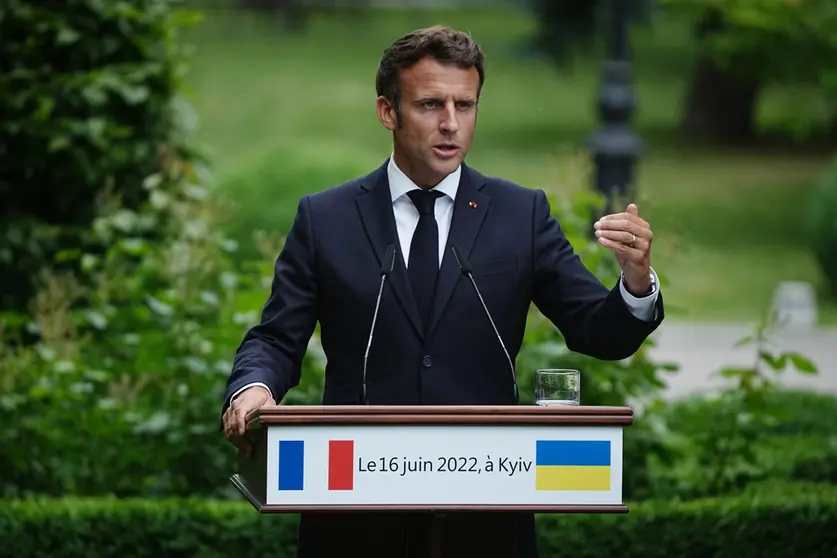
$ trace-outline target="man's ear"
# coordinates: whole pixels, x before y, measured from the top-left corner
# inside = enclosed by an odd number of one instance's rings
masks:
[[[384,96],[379,96],[376,102],[376,111],[380,122],[387,130],[392,131],[396,130],[398,117],[395,106],[387,100]]]

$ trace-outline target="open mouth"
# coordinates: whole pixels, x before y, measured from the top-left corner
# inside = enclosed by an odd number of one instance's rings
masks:
[[[434,146],[434,151],[441,156],[445,156],[449,157],[455,155],[459,151],[459,147],[453,143],[441,143]]]

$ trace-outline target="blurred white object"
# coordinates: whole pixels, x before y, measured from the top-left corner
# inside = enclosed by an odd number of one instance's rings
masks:
[[[816,296],[814,286],[806,282],[784,282],[779,284],[774,294],[773,301],[773,309],[776,313],[777,324],[780,328],[786,326],[816,326],[818,319]]]

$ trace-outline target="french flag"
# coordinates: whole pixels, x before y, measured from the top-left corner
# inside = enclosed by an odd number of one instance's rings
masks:
[[[328,490],[353,490],[354,470],[353,466],[354,456],[354,440],[329,440],[328,465]]]

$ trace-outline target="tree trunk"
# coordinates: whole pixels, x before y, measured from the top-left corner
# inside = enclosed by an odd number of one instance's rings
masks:
[[[687,95],[682,125],[686,135],[693,138],[726,142],[743,142],[752,138],[755,131],[755,111],[759,88],[758,84],[743,79],[733,73],[720,69],[710,59],[702,58],[696,64]]]
[[[298,33],[306,30],[308,19],[308,9],[303,0],[277,0],[277,3],[284,17],[285,25],[285,29],[291,32]]]
[[[682,120],[682,129],[687,136],[692,138],[729,143],[739,143],[751,139],[755,132],[755,113],[760,84],[741,72],[736,72],[736,63],[721,68],[709,56],[701,55],[694,68],[687,91]],[[708,35],[723,30],[723,22],[717,13],[710,13],[699,25],[696,31],[698,42]]]

